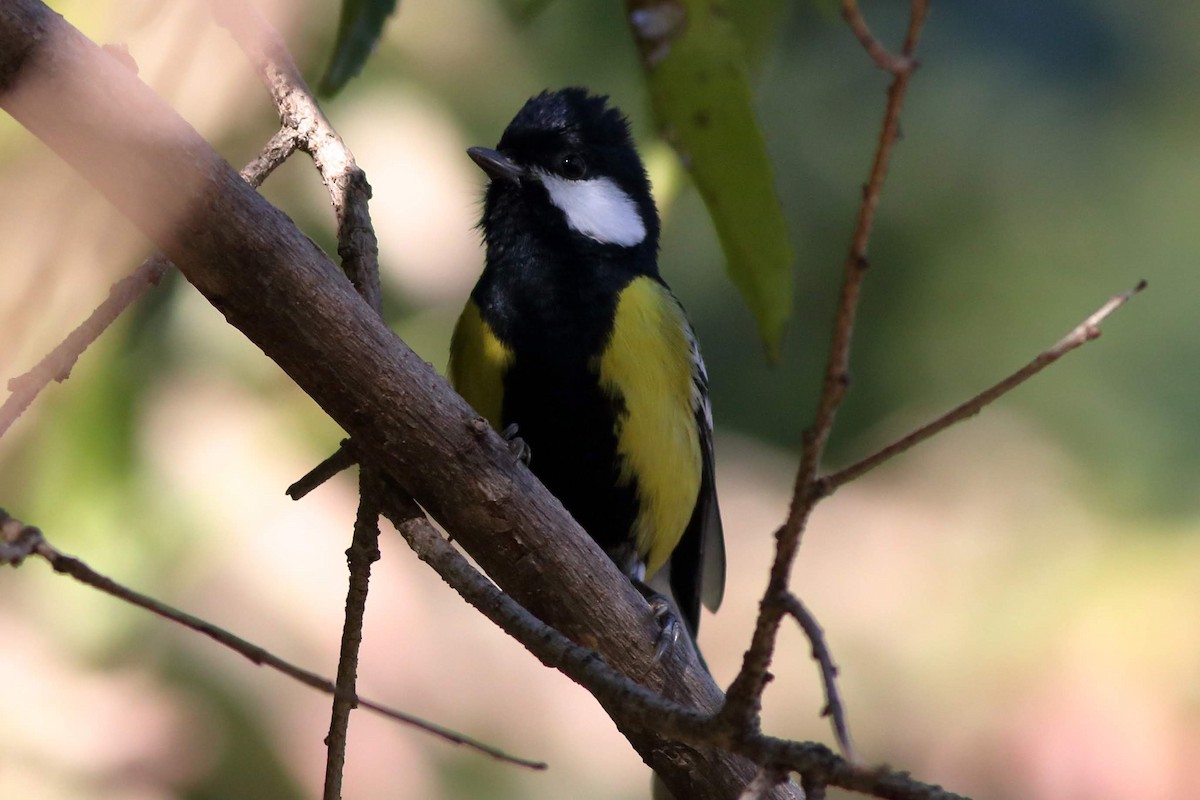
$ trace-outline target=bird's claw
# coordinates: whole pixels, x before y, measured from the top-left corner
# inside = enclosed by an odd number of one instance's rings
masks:
[[[655,619],[661,627],[656,642],[655,652],[652,663],[656,665],[660,663],[664,657],[677,643],[680,635],[680,623],[669,602],[666,598],[659,594],[649,599],[649,604]]]
[[[518,423],[511,423],[500,433],[506,441],[513,456],[526,466],[530,464],[532,454],[531,449],[527,443],[519,435]]]

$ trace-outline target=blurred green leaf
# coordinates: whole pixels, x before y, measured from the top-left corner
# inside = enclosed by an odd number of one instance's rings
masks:
[[[501,5],[510,18],[521,23],[529,22],[535,18],[551,4],[552,0],[502,0]]]
[[[344,0],[340,17],[337,36],[331,61],[319,83],[319,94],[328,97],[340,91],[349,80],[360,73],[365,63],[377,44],[386,21],[396,10],[398,0]]]
[[[784,28],[784,14],[792,7],[783,0],[756,0],[752,2],[735,2],[726,6],[728,17],[743,45],[745,55],[751,73],[756,74],[765,56],[779,38]],[[838,0],[813,0],[817,2],[832,2],[836,4]]]
[[[792,250],[784,217],[774,188],[771,164],[755,117],[744,48],[721,3],[697,0],[627,0],[630,27],[641,53],[659,131],[675,149],[697,184],[721,241],[729,273],[755,317],[769,357],[775,361],[793,301]]]

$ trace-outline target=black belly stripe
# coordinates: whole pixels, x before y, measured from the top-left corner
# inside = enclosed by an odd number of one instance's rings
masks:
[[[584,365],[566,368],[517,355],[505,378],[504,424],[517,423],[520,435],[531,448],[531,469],[609,556],[624,567],[632,550],[631,529],[639,511],[636,484],[618,485],[620,466],[613,420],[624,410],[600,391],[595,378]]]

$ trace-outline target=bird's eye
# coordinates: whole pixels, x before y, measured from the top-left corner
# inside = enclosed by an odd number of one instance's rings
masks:
[[[583,179],[587,172],[587,165],[583,158],[577,153],[570,153],[561,157],[559,168],[562,176],[570,180],[579,180]]]

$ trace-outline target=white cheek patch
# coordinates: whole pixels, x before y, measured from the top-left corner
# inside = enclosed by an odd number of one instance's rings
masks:
[[[603,177],[584,180],[570,180],[538,171],[537,175],[547,190],[551,200],[564,214],[570,228],[602,244],[614,244],[629,247],[641,243],[646,235],[645,225],[636,203],[609,178]]]

